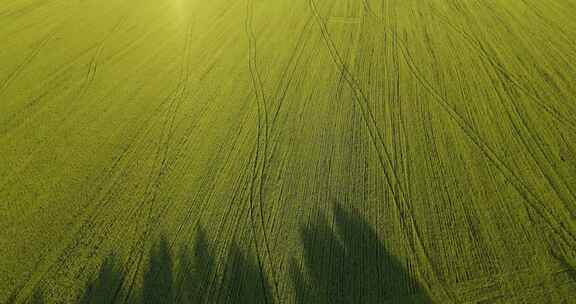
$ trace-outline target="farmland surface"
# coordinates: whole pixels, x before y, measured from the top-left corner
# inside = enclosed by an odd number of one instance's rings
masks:
[[[0,0],[0,303],[576,303],[576,0],[209,0]]]

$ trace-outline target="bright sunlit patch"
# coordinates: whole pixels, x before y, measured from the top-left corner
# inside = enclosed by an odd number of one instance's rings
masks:
[[[184,22],[189,19],[193,11],[193,9],[192,9],[194,1],[186,0],[173,0],[170,5],[171,7],[172,12],[172,16],[171,17],[175,18],[180,22]]]

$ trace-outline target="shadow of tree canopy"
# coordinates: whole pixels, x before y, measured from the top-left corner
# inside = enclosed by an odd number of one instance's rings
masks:
[[[236,243],[232,243],[226,256],[219,262],[209,246],[205,231],[198,229],[192,249],[185,246],[174,249],[163,235],[151,248],[148,262],[142,272],[142,283],[139,290],[133,290],[133,277],[128,277],[121,267],[122,263],[118,255],[110,254],[103,262],[94,279],[87,284],[81,296],[77,299],[77,303],[114,303],[118,302],[141,303],[237,303],[241,304],[274,303],[267,278],[262,274],[254,256],[245,255]],[[395,258],[388,253],[385,247],[378,239],[376,232],[360,217],[335,206],[333,230],[321,215],[300,231],[304,252],[302,270],[293,258],[290,264],[290,275],[294,287],[295,303],[426,303],[431,302],[425,292]],[[47,303],[41,291],[37,290],[30,299],[30,303]],[[125,293],[126,289],[131,293],[128,297]]]
[[[109,255],[104,261],[100,268],[98,275],[94,281],[88,284],[80,301],[82,303],[112,303],[118,292],[124,277],[120,269],[118,269],[117,264],[118,259],[116,255]]]
[[[177,260],[172,256],[169,242],[163,237],[151,248],[149,262],[143,274],[143,281],[141,289],[133,302],[148,304],[167,303],[266,303],[265,297],[269,289],[266,280],[263,287],[259,267],[242,252],[236,244],[232,244],[225,261],[224,274],[218,279],[222,280],[217,284],[217,291],[213,291],[214,295],[207,295],[210,285],[215,279],[216,266],[214,254],[208,250],[209,247],[204,230],[199,229],[196,235],[195,245],[191,251],[187,250],[183,245],[177,252]],[[119,261],[117,257],[112,255],[107,258],[102,265],[96,277],[86,288],[84,293],[78,303],[113,303],[122,301],[117,298],[126,275],[116,265]]]
[[[346,211],[340,206],[336,204],[334,212],[334,230],[330,227],[329,223],[323,216],[319,216],[312,222],[311,226],[305,227],[300,231],[304,248],[304,262],[305,274],[298,266],[294,259],[291,264],[291,275],[295,286],[297,303],[428,303],[432,302],[426,292],[394,256],[388,253],[384,244],[380,242],[374,229],[358,215]],[[308,281],[304,276],[308,273]]]

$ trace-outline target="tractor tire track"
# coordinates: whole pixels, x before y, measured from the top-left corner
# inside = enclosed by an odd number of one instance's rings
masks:
[[[3,80],[0,84],[0,98],[2,97],[11,83],[20,76],[21,73],[37,58],[40,53],[48,43],[54,36],[56,33],[57,28],[55,28],[42,38],[32,49],[32,50],[23,61],[22,63],[17,66],[15,70],[8,75],[6,79]]]
[[[249,69],[252,81],[252,85],[256,95],[258,124],[255,157],[253,169],[253,178],[251,183],[250,202],[250,215],[253,227],[253,241],[256,247],[258,263],[260,268],[260,276],[263,286],[265,285],[265,280],[264,276],[266,268],[261,260],[256,225],[256,220],[254,217],[254,205],[257,204],[259,208],[259,227],[262,231],[264,248],[270,273],[272,274],[272,278],[274,291],[272,295],[275,299],[278,295],[278,285],[275,273],[273,267],[272,256],[269,244],[266,227],[264,222],[263,205],[264,172],[266,168],[269,133],[268,127],[269,121],[267,104],[262,82],[257,68],[256,37],[254,32],[253,23],[254,5],[253,0],[247,0],[247,15],[245,24],[245,28],[249,44]],[[267,295],[264,293],[264,300],[268,303]],[[255,194],[256,190],[259,193]]]
[[[519,80],[511,73],[505,69],[503,65],[498,59],[496,52],[489,52],[483,45],[480,40],[472,36],[463,29],[450,22],[448,17],[447,17],[432,7],[436,16],[440,17],[438,20],[447,25],[462,36],[469,45],[482,53],[488,62],[501,76],[520,90],[541,109],[546,113],[567,127],[576,134],[576,122],[564,116],[564,115],[541,100],[527,89],[524,85],[520,84]]]
[[[385,147],[383,138],[378,129],[375,118],[369,107],[367,98],[339,55],[333,42],[330,38],[326,25],[319,13],[315,5],[314,0],[309,0],[309,5],[315,16],[321,31],[323,39],[336,66],[344,75],[355,96],[355,100],[358,104],[361,110],[362,116],[369,132],[372,143],[376,149],[380,164],[385,173],[385,177],[400,216],[406,232],[410,235],[410,245],[412,253],[416,255],[422,264],[424,269],[434,269],[431,264],[422,241],[421,233],[417,227],[410,208],[408,199],[397,176],[392,163],[390,154]],[[453,298],[446,289],[443,288],[443,284],[439,283],[435,274],[429,275],[424,274],[428,284],[433,283],[434,289],[440,289],[438,297],[442,297],[445,302],[452,302]]]
[[[72,70],[75,61],[81,58],[87,53],[95,48],[94,46],[79,54],[73,62],[62,67],[57,74],[51,81],[58,82],[60,78],[56,78],[59,74],[61,77],[66,76],[67,71]],[[110,94],[108,94],[99,99],[98,99],[97,103],[100,103],[105,100],[118,88],[122,87],[125,80],[129,80],[129,76],[124,79],[120,81],[110,90]],[[0,193],[1,193],[15,182],[17,179],[18,174],[14,174],[14,178],[3,183],[2,187],[0,187]],[[164,44],[160,43],[158,49],[147,59],[152,59],[159,55],[161,49]],[[22,172],[31,165],[31,161],[26,161],[20,168],[17,172]],[[147,63],[143,60],[142,64],[135,68],[144,68]],[[37,99],[40,99],[52,90],[46,90],[46,93],[39,96]],[[39,150],[33,152],[29,158],[32,159],[33,157]],[[133,95],[137,94],[142,88],[140,88],[134,91]],[[62,123],[60,128],[65,128],[67,124]],[[129,141],[127,146],[129,146],[135,141]],[[160,108],[160,106],[154,110],[155,114]],[[127,99],[130,100],[131,96]],[[10,131],[9,128],[6,132]],[[30,117],[30,119],[34,117]]]
[[[117,190],[114,186],[102,193],[96,191],[90,202],[100,201],[103,203],[97,204],[90,204],[83,216],[84,220],[80,220],[76,226],[70,229],[75,232],[68,240],[61,240],[63,250],[53,250],[44,254],[38,261],[46,261],[37,267],[34,277],[29,279],[24,285],[16,289],[15,294],[20,295],[24,294],[24,289],[36,288],[41,281],[59,265],[68,259],[68,256],[78,248],[84,246],[85,241],[91,238],[81,237],[86,234],[90,235],[90,231],[94,228],[95,219],[97,219],[102,212],[106,210],[108,205],[112,202]],[[99,178],[100,182],[96,189],[99,190],[104,189],[105,184],[118,184],[113,176],[120,177],[129,169],[126,166],[123,171],[119,171],[122,163],[126,160],[131,158],[130,154],[134,153],[134,148],[153,128],[152,121],[156,118],[164,103],[159,103],[148,118],[142,123],[136,133],[123,149],[113,162],[111,167]],[[156,52],[151,55],[150,59],[154,58],[159,55],[165,43],[160,43]],[[45,260],[50,259],[49,255],[60,251],[52,262]],[[98,241],[94,246],[98,246]]]
[[[115,35],[119,30],[127,21],[127,16],[123,16],[117,23],[103,39],[99,43],[95,53],[90,62],[88,72],[86,78],[84,82],[80,87],[79,91],[75,99],[82,100],[88,92],[92,86],[97,74],[98,64],[101,59],[105,44],[109,41],[111,37]]]
[[[22,126],[27,120],[18,122],[19,118],[28,113],[29,115],[28,120],[32,119],[34,113],[38,113],[39,108],[50,94],[53,94],[59,86],[61,86],[66,79],[76,66],[77,63],[87,54],[98,48],[98,44],[94,44],[86,48],[65,64],[62,65],[44,81],[39,94],[32,98],[19,110],[13,113],[3,126],[0,126],[0,137],[7,136],[10,131]],[[131,40],[117,52],[99,60],[101,65],[106,65],[118,62],[126,56],[147,38],[164,30],[170,22],[161,24],[161,26],[153,28],[147,31],[142,35],[137,38]]]
[[[542,147],[544,145],[541,139],[532,131],[524,117],[521,113],[521,109],[516,103],[517,97],[512,90],[508,86],[509,81],[512,74],[504,70],[503,65],[498,61],[498,57],[494,51],[492,56],[483,47],[479,40],[473,38],[463,30],[458,28],[446,19],[442,14],[431,8],[435,15],[441,17],[440,21],[448,25],[466,38],[469,45],[478,50],[485,55],[481,58],[486,60],[498,73],[498,79],[500,83],[500,87],[504,90],[509,98],[501,98],[501,101],[510,100],[509,105],[514,113],[512,113],[506,108],[510,121],[514,124],[516,120],[511,115],[515,114],[528,134],[529,140],[535,143],[537,148],[540,153],[540,156],[535,155],[531,148],[535,145],[528,144],[523,138],[519,126],[515,125],[515,129],[518,135],[522,140],[522,144],[528,152],[549,184],[563,202],[568,211],[572,209],[570,202],[576,198],[569,190],[565,191],[558,188],[557,184],[562,184],[568,189],[570,188],[554,168],[554,164],[546,152]],[[529,92],[518,85],[518,90],[531,98],[536,98],[531,96]],[[544,158],[548,165],[545,169],[540,164],[539,158]],[[482,66],[488,75],[492,75],[483,64]],[[572,196],[572,200],[566,198],[565,196]],[[496,82],[493,87],[499,87]],[[557,180],[554,175],[559,176]],[[472,43],[477,41],[477,44]],[[561,123],[562,121],[557,119]]]
[[[146,241],[152,239],[152,235],[157,231],[161,221],[162,216],[167,212],[170,206],[165,203],[164,207],[159,209],[157,205],[163,178],[168,172],[168,163],[170,145],[174,135],[175,129],[174,121],[180,106],[186,98],[186,89],[190,73],[190,62],[191,34],[192,28],[190,23],[185,31],[185,36],[184,49],[182,57],[183,62],[179,77],[179,80],[174,91],[161,103],[167,105],[163,113],[161,112],[159,116],[163,121],[161,127],[160,136],[156,145],[156,151],[154,157],[154,162],[155,166],[151,168],[148,179],[149,181],[145,189],[141,202],[137,204],[140,208],[132,211],[141,211],[144,206],[148,206],[147,213],[144,218],[148,219],[143,222],[140,237],[132,249],[131,257],[136,256],[136,260],[130,262],[129,269],[134,269],[132,278],[123,302],[127,301],[133,296],[134,284],[137,276],[143,263],[143,258],[146,252]],[[141,216],[136,214],[128,215],[128,219],[133,218],[141,218]]]
[[[408,66],[415,77],[431,94],[439,104],[457,124],[464,133],[495,166],[506,178],[514,187],[528,205],[539,217],[545,221],[548,225],[560,239],[566,248],[572,248],[576,247],[576,238],[570,231],[563,222],[557,220],[558,216],[553,212],[547,208],[545,203],[526,185],[520,179],[497,155],[477,133],[467,122],[464,118],[460,116],[438,92],[424,79],[418,71],[408,50],[405,41],[401,44],[405,60]],[[576,265],[576,259],[573,263]]]

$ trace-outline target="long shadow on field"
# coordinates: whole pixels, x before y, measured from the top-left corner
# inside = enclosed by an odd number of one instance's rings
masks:
[[[294,260],[291,264],[291,275],[295,286],[297,303],[431,303],[431,301],[424,289],[420,287],[414,278],[404,268],[396,258],[388,253],[384,244],[379,241],[376,233],[369,224],[358,215],[344,210],[340,206],[336,206],[334,214],[334,230],[330,227],[329,223],[324,217],[320,216],[313,221],[312,225],[304,228],[301,232],[304,249],[304,264],[306,271],[301,271]]]
[[[192,246],[172,247],[166,238],[162,237],[152,245],[147,257],[138,270],[125,271],[122,260],[116,255],[108,256],[76,302],[83,303],[225,303],[245,304],[274,303],[267,278],[262,275],[254,256],[245,254],[236,243],[231,244],[228,252],[217,260],[218,255],[211,248],[203,229],[198,229]],[[294,303],[317,303],[322,304],[345,303],[426,303],[431,302],[426,293],[395,257],[388,253],[384,244],[380,242],[375,231],[358,215],[336,206],[333,221],[328,221],[321,215],[300,231],[304,250],[303,271],[293,259],[290,265],[290,273],[295,289]],[[50,299],[46,298],[38,289],[30,299],[30,303],[51,303]]]
[[[215,255],[209,249],[208,242],[204,232],[201,228],[197,233],[193,248],[189,250],[184,246],[176,250],[172,250],[168,241],[163,237],[151,247],[149,260],[143,272],[141,290],[132,290],[133,296],[120,293],[124,290],[131,290],[131,278],[118,267],[121,263],[117,256],[111,255],[104,262],[95,278],[87,287],[78,302],[83,303],[114,303],[119,302],[142,303],[210,303],[265,303],[267,294],[269,289],[267,281],[261,275],[256,263],[244,254],[236,244],[232,244],[225,261],[224,269],[216,269]],[[220,275],[215,275],[218,270]]]
[[[96,278],[91,283],[87,285],[84,293],[80,301],[82,303],[112,303],[119,289],[124,278],[123,274],[118,267],[118,258],[114,255],[109,255],[104,261]]]
[[[33,295],[30,302],[32,304],[43,304],[45,303],[44,298],[40,291],[36,291]]]

